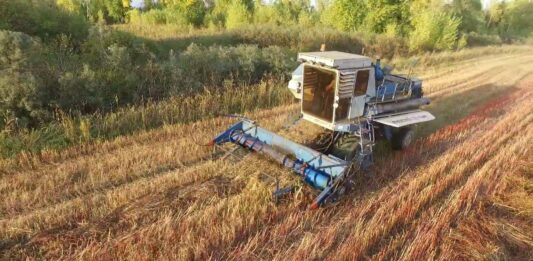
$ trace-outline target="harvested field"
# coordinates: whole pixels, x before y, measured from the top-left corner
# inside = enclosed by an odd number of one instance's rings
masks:
[[[306,186],[298,186],[297,191],[276,205],[271,199],[272,179],[266,176],[278,176],[282,184],[301,184],[290,172],[257,155],[250,155],[239,161],[211,159],[212,149],[200,145],[231,124],[235,119],[217,118],[188,124],[167,126],[160,129],[99,143],[86,144],[56,152],[44,152],[40,155],[23,155],[0,162],[0,259],[166,259],[175,260],[200,259],[275,260],[332,259],[424,260],[429,259],[506,259],[533,260],[533,74],[533,52],[526,50],[514,53],[489,55],[452,63],[438,68],[417,72],[424,81],[425,93],[434,102],[426,108],[438,119],[417,129],[419,138],[407,151],[397,152],[381,149],[371,172],[358,175],[356,190],[339,202],[314,211],[306,210],[316,192]],[[321,130],[304,122],[287,129],[283,128],[298,110],[297,104],[248,114],[261,125],[301,142],[308,141]]]

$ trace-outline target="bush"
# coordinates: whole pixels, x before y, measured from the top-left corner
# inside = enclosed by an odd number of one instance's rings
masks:
[[[179,25],[183,27],[193,26],[196,27],[203,25],[206,14],[206,8],[203,2],[198,0],[192,0],[190,1],[179,1],[165,8],[157,8],[151,9],[145,12],[135,9],[127,12],[127,17],[130,23],[142,25],[147,23],[160,25],[167,24]]]
[[[465,35],[467,46],[472,47],[478,46],[497,45],[503,44],[503,42],[499,36],[497,35],[484,35],[477,33],[473,32]]]
[[[251,16],[246,6],[239,1],[235,1],[229,6],[225,23],[226,28],[231,29],[235,29],[247,24],[250,22]]]
[[[275,45],[285,47],[295,51],[315,51],[320,49],[321,44],[325,43],[328,50],[335,50],[356,53],[360,53],[363,48],[363,42],[359,34],[342,32],[336,30],[324,28],[312,28],[300,26],[246,26],[233,31],[241,42],[249,44],[256,44],[261,47],[273,46]]]
[[[77,42],[84,40],[88,33],[89,25],[83,17],[75,13],[67,11],[63,8],[60,8],[45,1],[18,0],[14,1],[0,0],[0,29],[23,32],[30,35],[39,37],[44,40],[62,35],[68,35]]]
[[[371,55],[378,56],[382,58],[391,59],[397,56],[401,56],[407,54],[409,51],[405,38],[380,34],[365,37],[365,55]]]
[[[141,15],[140,23],[157,24],[166,24],[167,22],[167,14],[164,10],[156,9],[152,9],[142,14]]]
[[[201,26],[203,24],[206,13],[206,7],[203,1],[199,0],[189,0],[185,1],[180,1],[172,7],[173,14],[178,14],[183,17],[185,24],[190,25],[197,27]],[[181,23],[181,18],[180,21]]]
[[[459,19],[455,18],[448,14],[441,12],[425,11],[413,19],[413,24],[414,28],[409,37],[410,50],[414,51],[450,50],[455,48],[458,37],[458,27],[460,23]]]
[[[46,87],[46,80],[40,77],[47,74],[46,70],[46,66],[41,58],[43,50],[40,44],[30,36],[23,33],[0,30],[0,111],[7,117],[15,119],[20,127],[30,127],[32,122],[44,120],[48,114],[45,109],[50,102],[50,96]],[[4,124],[8,121],[4,119]]]
[[[214,87],[220,86],[226,80],[230,79],[236,84],[251,84],[259,81],[269,75],[275,74],[279,77],[287,76],[295,67],[296,65],[293,53],[278,47],[268,47],[262,49],[254,45],[241,45],[234,47],[219,47],[215,46],[207,47],[201,47],[192,43],[184,52],[179,55],[179,67],[186,76],[184,86],[188,86],[191,90],[200,90],[203,86]]]

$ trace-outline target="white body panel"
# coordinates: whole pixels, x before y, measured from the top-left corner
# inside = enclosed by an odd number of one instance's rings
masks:
[[[331,122],[326,121],[319,118],[303,112],[302,111],[303,119],[313,123],[327,129],[334,130],[335,125]]]
[[[414,111],[409,113],[387,116],[374,119],[372,120],[380,123],[390,126],[398,128],[405,126],[428,121],[434,120],[436,118],[432,114],[426,111]]]
[[[300,99],[302,99],[303,76],[303,70],[304,64],[300,64],[293,72],[292,74],[292,78],[289,82],[288,87],[291,92],[295,98]]]
[[[335,51],[328,51],[324,52],[314,52],[298,53],[298,59],[304,61],[315,63],[331,67],[340,69],[349,68],[356,68],[367,67],[371,66],[372,62],[370,58],[360,55],[341,52]]]
[[[358,96],[352,97],[351,104],[350,112],[349,113],[349,119],[353,119],[354,118],[363,116],[366,102],[366,96],[362,95],[364,96]]]
[[[367,101],[370,97],[374,97],[376,92],[375,83],[375,72],[373,67],[368,67],[370,68],[361,68],[360,70],[370,70],[368,84],[367,88],[366,95],[357,96],[353,96],[352,98],[350,111],[348,119],[352,119],[363,116],[365,107]]]

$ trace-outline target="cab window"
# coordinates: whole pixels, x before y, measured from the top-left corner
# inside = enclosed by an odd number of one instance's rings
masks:
[[[367,89],[369,78],[369,74],[370,70],[359,70],[357,73],[353,96],[358,96],[365,95],[367,91]]]

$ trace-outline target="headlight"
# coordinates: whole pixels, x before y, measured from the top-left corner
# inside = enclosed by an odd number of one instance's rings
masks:
[[[299,93],[301,89],[300,90],[300,85],[301,85],[299,81],[294,80],[290,80],[292,81],[289,81],[288,88],[294,90],[298,93]]]

